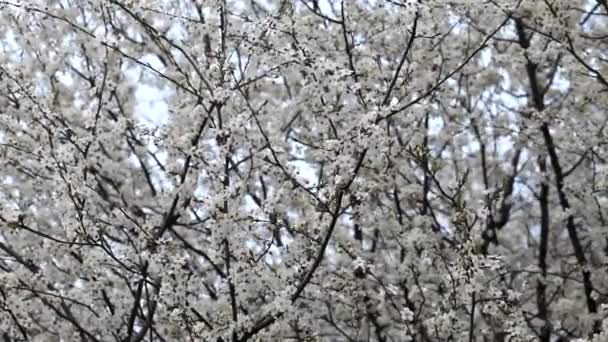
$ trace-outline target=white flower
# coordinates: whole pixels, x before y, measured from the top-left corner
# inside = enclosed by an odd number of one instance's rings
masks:
[[[400,311],[401,319],[406,322],[411,322],[414,318],[414,314],[409,308],[405,307]]]
[[[349,180],[349,179],[347,176],[340,174],[335,176],[335,185],[337,188],[341,188],[347,185]]]

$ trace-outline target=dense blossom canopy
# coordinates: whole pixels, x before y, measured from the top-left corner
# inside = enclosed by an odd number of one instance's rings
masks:
[[[335,341],[604,342],[608,340],[608,6],[607,0],[1,0],[0,5],[0,334],[2,341],[232,341]]]

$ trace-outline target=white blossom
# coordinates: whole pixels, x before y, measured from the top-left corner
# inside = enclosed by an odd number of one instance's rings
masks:
[[[581,0],[529,1],[265,1],[77,1],[69,3],[32,0],[0,3],[0,206],[0,334],[5,340],[73,341],[80,340],[187,341],[357,340],[382,341],[522,341],[560,339],[598,342],[607,340],[606,207],[606,135],[607,81],[604,45],[606,6]]]

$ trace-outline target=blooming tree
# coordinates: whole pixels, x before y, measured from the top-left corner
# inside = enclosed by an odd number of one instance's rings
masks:
[[[608,167],[608,3],[604,0],[170,0],[0,0],[0,335],[4,341],[400,341],[539,342],[608,340]],[[144,123],[139,95],[144,88],[158,99],[156,112],[166,111],[155,124]]]

